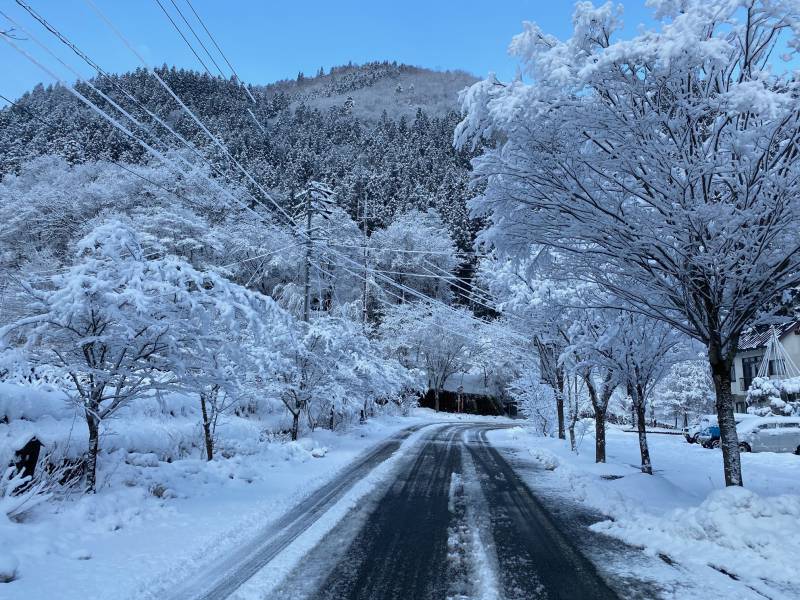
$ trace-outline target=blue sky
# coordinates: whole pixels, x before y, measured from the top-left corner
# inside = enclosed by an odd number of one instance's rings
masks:
[[[299,70],[312,75],[320,67],[387,59],[437,69],[463,69],[481,77],[494,70],[504,79],[513,76],[517,64],[505,52],[511,37],[520,31],[523,19],[535,21],[557,36],[569,35],[573,0],[473,0],[449,1],[423,0],[381,1],[191,0],[243,80],[259,84],[296,76]],[[94,0],[96,4],[153,65],[165,63],[197,69],[201,66],[167,20],[155,0]],[[138,67],[137,59],[108,29],[83,0],[27,0],[31,6],[77,44],[108,71],[119,72]],[[0,43],[0,93],[15,99],[38,82],[52,83],[52,79],[4,43]],[[12,0],[0,0],[0,9],[26,27],[85,76],[93,74],[89,68],[64,48]],[[634,33],[639,23],[646,22],[649,14],[642,0],[624,1],[626,30]],[[28,39],[16,42],[48,65],[55,65],[66,79],[74,79]],[[191,18],[185,0],[174,1]],[[178,19],[170,0],[160,1]],[[0,16],[0,29],[9,24]]]

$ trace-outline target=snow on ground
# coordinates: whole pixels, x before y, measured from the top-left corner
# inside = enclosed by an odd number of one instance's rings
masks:
[[[116,448],[115,438],[131,439],[136,433],[118,426],[119,431],[104,441],[109,451],[102,454],[100,470],[102,484],[94,497],[77,493],[68,499],[43,503],[33,510],[22,523],[0,520],[0,571],[15,570],[15,580],[0,587],[0,597],[7,599],[58,598],[62,600],[101,598],[141,598],[152,587],[169,587],[205,563],[247,541],[256,529],[275,519],[315,489],[332,479],[361,453],[404,428],[417,423],[443,419],[422,408],[411,417],[377,417],[340,434],[320,429],[295,443],[260,440],[250,445],[248,454],[232,454],[208,462],[195,455],[172,458],[175,442],[148,452],[130,453]],[[26,421],[11,421],[12,426],[0,423],[0,446],[20,437],[17,424],[27,427]],[[358,492],[368,492],[369,480]],[[232,420],[228,428],[243,426]],[[147,439],[140,439],[139,445],[147,445]]]
[[[492,431],[488,437],[494,445],[517,456],[518,464],[533,463],[539,467],[536,477],[525,476],[534,489],[542,485],[569,498],[576,499],[609,518],[592,526],[594,530],[642,548],[649,554],[679,565],[689,578],[714,580],[720,573],[738,583],[746,597],[796,598],[800,592],[800,567],[797,562],[800,551],[800,457],[791,454],[751,453],[741,455],[746,489],[725,489],[720,452],[689,444],[680,436],[652,434],[648,437],[655,476],[640,473],[637,435],[611,427],[607,433],[607,464],[594,464],[594,438],[589,433],[583,438],[577,455],[570,452],[568,442],[536,436],[527,428]],[[684,597],[679,590],[671,597]]]

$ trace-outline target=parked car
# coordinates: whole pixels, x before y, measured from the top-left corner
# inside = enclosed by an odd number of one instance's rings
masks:
[[[749,420],[736,427],[739,435],[740,450],[746,452],[792,452],[800,455],[800,417],[764,417]]]
[[[720,430],[715,416],[713,423],[707,427],[697,435],[697,443],[699,443],[705,448],[719,448],[720,444]],[[758,416],[745,413],[736,413],[734,416],[737,427],[744,422],[748,422],[759,419]]]
[[[684,435],[688,443],[697,443],[699,434],[709,427],[717,424],[717,416],[714,414],[709,414],[707,415],[702,415],[691,425],[687,428]]]

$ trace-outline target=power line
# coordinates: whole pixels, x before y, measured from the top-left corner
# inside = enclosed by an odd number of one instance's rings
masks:
[[[174,0],[169,0],[178,13],[181,18],[187,26],[194,37],[200,45],[219,72],[221,77],[225,79],[226,77],[222,70],[214,58],[210,53],[199,37]]]
[[[217,43],[214,37],[206,26],[202,19],[194,8],[190,0],[185,0],[191,10],[220,54],[242,87],[243,87],[253,103],[256,104],[256,100],[252,95],[248,87],[244,83]]]
[[[175,29],[190,49],[194,55],[203,67],[206,72],[210,75],[210,71],[205,63],[195,50],[183,33],[177,25],[170,14],[166,10],[160,1],[161,0],[155,0],[155,1],[164,13]]]
[[[420,254],[454,256],[476,257],[477,258],[486,257],[489,255],[470,252],[463,252],[437,251],[413,249],[391,248],[387,248],[376,246],[367,246],[365,248],[378,251],[386,250],[399,253]],[[331,242],[330,245],[343,248],[364,249],[365,246],[349,244],[338,244]]]
[[[123,94],[148,114],[155,121],[165,129],[186,147],[215,173],[224,179],[230,178],[223,173],[192,143],[188,141],[131,94],[84,52],[39,14],[23,0],[15,0],[24,9],[47,30],[108,81]],[[169,150],[170,146],[155,136],[154,132],[147,128],[115,102],[109,99],[110,103],[148,135]],[[73,69],[57,56],[30,32],[23,28],[33,41],[80,79],[80,75]],[[191,169],[196,167],[178,154],[178,160]],[[109,98],[89,82],[86,83],[104,97]],[[10,23],[15,24],[14,20],[4,13],[0,12]],[[208,180],[214,185],[213,180]],[[183,173],[179,168],[178,172]],[[224,188],[219,188],[224,192]]]
[[[216,61],[197,34],[174,0],[170,1],[203,50],[213,63],[223,79],[227,78]],[[175,22],[165,9],[159,0],[155,0],[188,47],[196,57],[200,60],[199,56],[193,45],[189,41],[183,34]],[[247,111],[262,134],[266,135],[266,131],[250,108],[246,107]],[[201,59],[201,63],[208,74],[212,76],[209,69]],[[254,103],[255,101],[251,94],[246,90],[251,99]],[[205,27],[201,20],[201,26]]]
[[[229,156],[242,172],[287,219],[290,223],[296,227],[294,220],[263,188],[241,164],[233,158],[224,146],[202,123],[198,118],[148,64],[147,62],[125,37],[97,7],[92,0],[84,0],[139,59],[146,68],[157,78],[160,83],[224,153]],[[417,298],[431,301],[431,298],[411,288],[399,284],[386,275],[380,273],[376,273],[379,279],[389,284],[402,289]],[[351,263],[357,268],[362,268],[358,263],[340,252],[334,251],[341,259]],[[441,303],[445,307],[449,310],[456,312],[453,308]],[[355,276],[364,279],[357,274],[347,270]],[[473,317],[477,322],[484,323],[484,322]]]
[[[191,118],[222,152],[263,195],[266,199],[270,201],[287,220],[291,225],[296,226],[294,220],[253,177],[230,153],[227,149],[217,138],[149,64],[128,40],[99,9],[92,0],[84,0],[90,7],[106,24],[139,60],[143,65],[156,79],[159,83]]]

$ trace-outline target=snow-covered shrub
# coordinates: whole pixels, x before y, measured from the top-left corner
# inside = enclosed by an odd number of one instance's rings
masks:
[[[536,447],[528,448],[528,452],[532,459],[534,461],[543,469],[552,471],[559,467],[560,462],[557,456],[545,449]]]
[[[748,390],[747,397],[747,402],[750,407],[750,412],[763,416],[771,412],[770,408],[775,401],[782,402],[780,389],[776,386],[774,382],[767,377],[755,377],[752,381]]]
[[[44,481],[32,481],[30,476],[24,475],[14,467],[10,465],[0,477],[0,519],[8,519],[17,520],[22,518],[24,514],[42,502],[48,499],[50,495],[43,491]]]
[[[784,380],[773,380],[766,377],[757,377],[752,380],[747,396],[748,412],[761,416],[775,415],[780,416],[791,416],[795,414],[800,414],[800,402],[788,401],[789,395],[798,393],[800,386],[796,380],[800,378],[792,378]]]
[[[16,420],[37,421],[45,418],[60,419],[72,417],[75,413],[75,406],[65,393],[50,386],[32,386],[25,384],[0,382],[0,422],[9,423]]]

